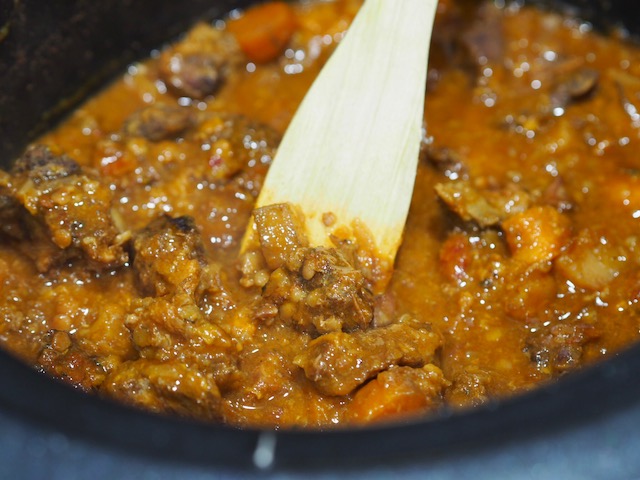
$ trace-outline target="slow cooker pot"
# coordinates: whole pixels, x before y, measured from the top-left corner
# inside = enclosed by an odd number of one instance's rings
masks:
[[[7,428],[0,442],[9,442],[17,435],[39,435],[39,428],[60,432],[67,443],[104,446],[115,455],[136,455],[151,462],[172,460],[216,467],[250,469],[366,468],[375,465],[417,465],[440,458],[453,462],[463,462],[465,454],[478,449],[500,451],[510,445],[529,445],[531,438],[557,438],[558,433],[581,427],[596,429],[607,416],[614,416],[616,422],[640,422],[640,344],[597,365],[569,374],[560,381],[534,391],[468,411],[446,413],[405,423],[321,432],[296,430],[266,431],[252,429],[244,430],[154,415],[131,409],[96,397],[84,395],[37,372],[5,353],[0,351],[0,424]],[[246,7],[248,0],[189,0],[160,3],[149,0],[123,0],[44,2],[36,0],[0,0],[0,164],[7,166],[28,143],[131,61],[146,56],[151,49],[176,36],[197,18],[219,16],[232,9]],[[602,28],[625,27],[631,34],[640,33],[640,10],[634,2],[575,0],[565,6]],[[559,7],[556,2],[547,1],[544,6]],[[640,434],[634,439],[640,448]]]

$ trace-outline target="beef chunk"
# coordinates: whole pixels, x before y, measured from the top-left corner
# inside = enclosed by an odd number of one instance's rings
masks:
[[[135,253],[133,268],[137,275],[139,287],[147,297],[135,300],[124,323],[131,332],[134,345],[140,355],[149,360],[166,361],[178,357],[198,369],[205,370],[216,378],[223,379],[235,368],[235,346],[227,333],[199,308],[207,302],[220,303],[207,297],[228,296],[223,288],[215,265],[208,265],[204,260],[201,238],[198,231],[190,217],[171,218],[164,216],[151,222],[148,227],[136,234],[133,244]]]
[[[232,35],[203,24],[193,28],[186,38],[161,54],[159,61],[159,73],[160,77],[172,91],[179,95],[197,99],[201,99],[214,94],[220,88],[233,65],[238,63],[242,57],[239,48]]]
[[[345,253],[337,249],[319,247],[298,249],[289,259],[284,266],[273,271],[264,289],[263,296],[265,303],[276,307],[281,321],[294,324],[305,331],[323,333],[342,330],[349,331],[368,328],[373,318],[373,296],[362,273],[355,268]]]
[[[171,413],[208,420],[220,420],[220,393],[212,375],[190,368],[183,363],[173,361],[163,362],[141,359],[133,361],[126,362],[107,377],[100,389],[109,396],[120,400],[126,403],[155,412]]]
[[[193,111],[187,107],[154,104],[144,108],[130,116],[125,123],[124,130],[126,135],[143,137],[151,141],[157,141],[174,138],[185,131],[195,123],[195,116]]]
[[[232,417],[241,417],[242,424],[257,425],[269,425],[287,423],[294,423],[286,417],[299,415],[294,407],[299,408],[309,401],[308,391],[300,386],[298,369],[290,361],[287,354],[275,348],[256,348],[242,356],[238,370],[228,391],[222,390],[229,395],[225,397],[225,411]],[[264,399],[273,399],[273,401],[264,403]]]
[[[298,248],[307,246],[308,242],[304,233],[302,217],[288,204],[277,204],[262,207],[253,211],[254,219],[262,253],[269,268],[274,269],[282,267]]]
[[[422,143],[421,152],[427,162],[451,181],[460,180],[466,180],[468,176],[467,168],[461,156],[455,150],[445,147],[435,147],[432,143],[426,144]]]
[[[164,351],[173,345],[192,342],[210,351],[211,356],[218,353],[223,354],[232,347],[232,343],[228,335],[217,325],[211,322],[200,310],[192,297],[180,291],[180,293],[158,297],[148,297],[134,302],[133,309],[126,319],[125,324],[131,331],[134,344],[140,354],[146,357],[171,356],[174,352]]]
[[[2,191],[2,216],[14,216],[11,229],[14,237],[22,237],[33,244],[25,250],[36,262],[37,267],[42,271],[47,271],[54,263],[81,255],[88,260],[91,268],[110,268],[122,265],[129,259],[122,246],[128,237],[127,233],[120,233],[116,226],[111,208],[112,196],[110,189],[84,173],[76,162],[64,155],[55,155],[45,146],[34,146],[17,160],[10,175],[3,176],[0,180]],[[20,229],[16,228],[18,223],[24,226]]]
[[[204,263],[203,248],[201,238],[192,218],[186,217],[172,218],[168,216],[162,216],[152,222],[143,230],[135,236],[133,243],[135,253],[133,266],[138,278],[140,286],[144,294],[152,296],[160,296],[174,292],[179,289],[189,294],[194,294],[201,276]]]
[[[166,82],[178,93],[191,98],[202,98],[214,93],[219,87],[223,80],[223,75],[222,71],[223,63],[217,56],[198,53],[189,53],[185,54],[174,54],[168,62],[161,72]]]
[[[514,184],[510,184],[504,187],[491,186],[485,187],[477,187],[469,181],[454,181],[435,185],[436,192],[443,202],[464,221],[476,221],[482,228],[495,225],[514,214],[522,212],[528,208],[531,202],[530,194]]]
[[[37,146],[26,151],[24,155],[17,160],[12,170],[13,175],[24,175],[35,184],[39,185],[49,181],[65,178],[73,175],[77,175],[81,173],[80,166],[72,159],[64,155],[61,156],[55,155],[47,148],[43,146]]]
[[[208,171],[207,177],[214,181],[229,180],[238,175],[237,180],[246,188],[250,189],[250,195],[257,197],[262,185],[262,178],[257,178],[251,171],[259,170],[269,164],[275,155],[275,150],[280,141],[280,135],[270,127],[256,122],[242,115],[216,114],[212,116],[204,115],[201,122],[193,132],[194,139],[209,147],[210,155],[206,164]]]
[[[24,224],[20,220],[24,213],[24,209],[10,193],[5,189],[0,187],[0,235],[17,240],[24,240],[27,233],[24,228]]]
[[[474,61],[481,65],[488,63],[495,63],[503,61],[505,48],[505,38],[502,18],[503,12],[491,3],[487,2],[483,2],[478,11],[476,20],[470,29],[463,35],[463,40],[467,47]]]
[[[39,366],[50,375],[70,384],[83,391],[88,392],[96,390],[105,378],[105,369],[93,358],[79,348],[75,344],[68,334],[62,331],[52,331],[48,336],[45,346],[40,353],[38,360]]]
[[[205,263],[201,238],[193,221],[190,217],[171,218],[165,215],[151,222],[147,228],[137,234],[133,242],[135,254],[133,265],[142,293],[149,296],[136,302],[126,324],[132,330],[134,342],[139,349],[150,347],[163,348],[170,335],[180,338],[199,338],[200,343],[222,348],[230,346],[228,336],[217,326],[209,322],[200,309],[199,304],[208,291],[215,288],[211,277],[215,275],[214,268]]]
[[[529,336],[526,342],[524,351],[528,354],[530,358],[543,373],[556,374],[563,373],[580,365],[584,346],[588,343],[598,338],[600,334],[595,326],[581,322],[575,323],[562,323],[553,325],[550,329],[542,328]]]
[[[463,371],[457,372],[453,377],[451,386],[446,391],[445,397],[449,404],[461,407],[477,406],[482,404],[489,400],[490,396],[492,373],[474,368],[473,370]]]
[[[599,79],[599,72],[587,67],[582,67],[567,74],[559,78],[553,91],[550,96],[551,108],[557,108],[559,107],[564,108],[570,104],[585,98],[596,89]]]
[[[367,328],[373,320],[373,297],[366,278],[356,266],[357,261],[354,253],[346,245],[339,248],[308,247],[300,219],[288,204],[264,206],[255,212],[256,229],[262,254],[268,268],[260,270],[261,264],[252,251],[245,255],[242,268],[245,275],[244,286],[264,285],[262,301],[258,308],[258,317],[268,321],[278,317],[282,323],[292,324],[312,334],[343,330],[348,331]]]
[[[133,114],[124,123],[121,134],[100,142],[98,156],[105,160],[101,168],[106,175],[118,177],[119,184],[125,188],[143,183],[163,191],[170,198],[188,203],[182,196],[187,195],[184,189],[203,181],[219,184],[235,183],[233,187],[240,188],[251,198],[257,196],[261,188],[264,172],[274,156],[280,137],[273,129],[253,121],[242,115],[222,113],[210,110],[202,111],[189,107],[162,105],[151,105]],[[170,162],[165,159],[168,150],[171,157]]]
[[[328,395],[347,395],[370,378],[394,365],[417,367],[421,367],[433,361],[435,351],[442,345],[442,338],[428,327],[424,326],[409,318],[404,318],[396,323],[385,327],[364,331],[357,331],[352,333],[334,332],[323,335],[311,341],[306,349],[294,359],[294,363],[303,369],[307,378],[313,382],[320,391]]]

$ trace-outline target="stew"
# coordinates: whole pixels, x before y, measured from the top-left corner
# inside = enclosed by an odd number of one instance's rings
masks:
[[[8,172],[0,172],[0,345],[35,367],[82,390],[112,398],[140,408],[240,426],[323,427],[391,420],[436,412],[443,408],[465,408],[522,392],[619,351],[638,338],[640,287],[640,165],[636,154],[640,137],[640,52],[620,31],[605,38],[577,19],[516,4],[440,0],[431,54],[423,142],[412,207],[387,291],[373,292],[378,272],[363,243],[336,242],[335,248],[308,247],[293,208],[284,204],[256,210],[255,223],[271,237],[240,256],[239,245],[280,138],[302,97],[359,9],[360,0],[311,1],[267,2],[213,23],[199,23],[179,40],[138,63],[27,149]]]

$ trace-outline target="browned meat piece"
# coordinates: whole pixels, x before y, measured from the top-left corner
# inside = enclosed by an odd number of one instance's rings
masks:
[[[577,323],[562,323],[553,325],[550,329],[542,328],[531,335],[526,342],[524,350],[540,371],[549,374],[559,374],[580,366],[582,358],[584,346],[588,343],[597,339],[600,335],[596,327],[589,324],[579,322]]]
[[[598,87],[600,75],[598,71],[584,66],[584,58],[572,57],[560,61],[544,63],[537,71],[537,77],[542,84],[541,88],[533,95],[529,92],[510,93],[523,97],[518,111],[511,113],[504,118],[504,126],[515,133],[529,135],[529,133],[547,131],[555,123],[554,118],[563,115],[565,109],[573,104],[590,99]]]
[[[11,179],[8,173],[0,171],[1,178],[0,183],[0,235],[15,244],[16,248],[27,258],[32,259],[40,271],[47,271],[52,264],[61,263],[70,256],[74,256],[72,251],[62,250],[51,240],[46,226],[33,217],[28,212],[11,193],[9,189],[1,185],[11,185]]]
[[[7,206],[11,211],[21,213],[20,221],[26,225],[20,234],[37,244],[27,249],[41,271],[46,271],[54,262],[83,254],[89,260],[92,268],[109,268],[123,265],[129,258],[121,245],[129,238],[127,233],[121,234],[116,227],[111,208],[112,194],[108,187],[84,174],[76,162],[68,157],[55,155],[45,146],[37,146],[30,149],[15,163],[12,174],[1,178],[5,198],[3,215],[7,214]],[[16,201],[25,209],[15,208]],[[5,199],[8,194],[15,202]],[[14,237],[19,231],[13,227]]]
[[[348,331],[367,328],[373,320],[373,295],[364,274],[355,266],[358,262],[355,252],[347,245],[338,248],[308,247],[301,220],[293,208],[286,203],[259,208],[254,213],[255,222],[260,251],[249,251],[242,258],[240,267],[243,273],[242,284],[247,287],[256,285],[264,288],[261,303],[257,306],[255,317],[270,324],[277,317],[284,323],[292,324],[312,334],[343,330]]]
[[[269,268],[274,269],[282,267],[298,248],[308,245],[302,226],[302,221],[293,208],[287,204],[278,204],[270,205],[256,209],[253,213],[261,251]]]
[[[156,411],[172,411],[196,415],[203,415],[207,418],[218,415],[217,399],[214,408],[208,414],[202,413],[212,406],[210,395],[218,396],[218,385],[228,382],[237,372],[237,346],[223,329],[215,323],[198,308],[193,296],[181,291],[159,297],[150,297],[138,300],[134,304],[131,313],[126,317],[125,324],[130,331],[133,344],[141,359],[115,368],[105,382],[107,390],[121,397],[133,396],[132,403],[149,406]],[[177,389],[173,391],[184,406],[184,410],[180,410],[170,390],[170,382],[177,382]],[[146,374],[157,376],[148,381],[143,380]],[[137,381],[142,384],[130,384]]]
[[[224,64],[220,58],[215,55],[211,55],[196,53],[187,53],[185,54],[175,54],[165,63],[161,64],[164,68],[161,72],[167,83],[179,94],[198,99],[205,97],[216,92],[223,82],[224,76],[222,68]]]
[[[239,64],[242,57],[239,48],[232,35],[204,24],[200,24],[190,31],[186,38],[161,54],[159,61],[159,71],[160,77],[172,91],[179,95],[197,99],[201,99],[214,94],[220,88],[233,65]]]
[[[121,191],[127,192],[131,203],[157,202],[159,196],[163,199],[157,210],[174,211],[178,215],[193,212],[193,205],[208,201],[213,205],[220,202],[219,197],[227,198],[223,191],[232,190],[236,200],[227,207],[244,218],[245,210],[250,209],[262,186],[262,181],[280,140],[280,135],[272,129],[240,115],[216,112],[212,110],[201,112],[189,107],[160,107],[150,107],[130,116],[119,135],[113,135],[98,143],[95,158],[102,173],[115,181]],[[225,231],[213,234],[240,236],[243,230],[234,221],[226,222]],[[201,187],[207,184],[222,187],[211,195]],[[166,108],[170,110],[171,121],[162,118],[162,111]],[[138,227],[146,224],[147,219],[142,219]],[[234,225],[231,232],[228,225]],[[143,191],[141,184],[148,188]]]
[[[125,123],[124,128],[126,135],[143,137],[151,141],[157,141],[174,138],[195,124],[195,116],[193,111],[189,107],[174,106],[155,104],[142,109],[129,117]]]
[[[451,375],[452,382],[445,392],[445,397],[448,404],[457,407],[471,407],[480,405],[495,397],[497,391],[506,394],[514,389],[496,371],[490,371],[474,367],[469,367],[462,369],[454,367],[457,371]]]
[[[283,422],[295,424],[285,417],[291,413],[283,406],[294,405],[299,407],[309,400],[307,391],[299,387],[298,370],[283,353],[274,348],[257,349],[253,352],[243,356],[237,372],[229,389],[229,395],[225,400],[225,412],[232,417],[242,417],[242,423],[273,425]],[[273,401],[264,403],[264,399],[273,399]]]
[[[451,386],[446,392],[446,398],[449,404],[460,407],[471,406],[476,406],[480,405],[488,400],[490,396],[486,385],[490,378],[489,373],[479,372],[462,372],[454,378]]]
[[[565,107],[573,102],[578,101],[586,97],[596,89],[599,79],[599,72],[590,68],[584,67],[572,72],[559,79],[553,91],[550,96],[551,108]]]
[[[209,351],[210,356],[225,355],[230,352],[234,345],[229,336],[218,326],[210,321],[200,310],[192,297],[184,293],[178,293],[155,298],[150,297],[136,301],[131,312],[126,319],[126,326],[131,330],[133,342],[140,354],[146,357],[171,356],[176,352],[170,352],[170,346],[190,341]]]
[[[463,39],[474,61],[481,65],[488,63],[493,63],[502,62],[504,58],[505,44],[505,39],[502,16],[502,11],[491,3],[484,1],[478,10],[475,21],[471,28],[464,34]]]
[[[321,392],[330,395],[347,395],[370,378],[394,365],[402,366],[421,367],[432,362],[435,352],[442,344],[442,338],[428,327],[408,319],[401,319],[398,323],[375,329],[350,333],[334,332],[323,335],[311,341],[307,349],[294,359],[294,363],[303,369],[308,379],[312,381]]]
[[[574,209],[574,200],[569,193],[562,178],[558,175],[544,191],[542,194],[541,201],[555,208],[560,212],[568,211]]]
[[[156,349],[162,350],[167,346],[186,339],[197,339],[199,345],[205,345],[217,351],[224,351],[232,345],[227,334],[204,315],[198,305],[209,292],[215,295],[219,285],[213,280],[214,272],[204,261],[201,238],[191,218],[187,217],[172,218],[164,216],[155,220],[133,240],[135,255],[133,264],[142,292],[150,297],[137,301],[125,324],[131,329],[136,347],[145,355],[157,355]]]
[[[354,262],[349,260],[343,251],[331,248],[299,248],[287,260],[286,264],[272,272],[264,289],[263,296],[265,305],[274,305],[274,311],[284,323],[292,323],[305,331],[323,333],[342,330],[349,331],[368,328],[373,318],[373,296],[368,287],[364,275],[353,266]]]
[[[210,154],[206,164],[208,170],[207,177],[214,181],[228,180],[235,176],[250,175],[253,169],[259,169],[271,163],[280,140],[280,135],[268,126],[257,123],[242,115],[229,115],[217,114],[213,116],[205,116],[189,138],[206,145]],[[245,178],[238,178],[245,188],[250,189],[251,195],[257,197],[261,187],[262,178],[251,178],[248,182]]]
[[[446,183],[440,183],[435,186],[436,192],[443,202],[464,221],[475,221],[482,227],[493,226],[512,215],[526,210],[531,202],[530,194],[514,184],[510,184],[502,188],[477,188],[468,181],[454,181]]]
[[[73,344],[72,340],[66,332],[58,331],[49,333],[47,344],[40,353],[38,360],[39,366],[49,374],[72,385],[86,392],[94,390],[101,384],[105,377],[105,370],[95,360],[91,358],[83,351]]]
[[[215,265],[207,265],[204,259],[201,237],[190,217],[171,218],[164,216],[151,222],[147,228],[137,234],[133,242],[135,254],[133,265],[142,293],[149,296],[135,301],[125,321],[138,354],[145,360],[163,363],[143,363],[141,368],[150,370],[157,378],[158,385],[149,385],[150,390],[136,395],[132,402],[144,405],[149,401],[155,410],[180,411],[176,399],[166,398],[165,383],[181,378],[175,372],[176,366],[171,366],[170,361],[189,365],[187,393],[179,393],[180,402],[198,402],[197,410],[210,402],[205,390],[226,380],[235,372],[237,347],[228,334],[215,322],[215,311],[210,315],[204,312],[212,311],[211,305],[222,305],[228,295],[224,291]],[[131,365],[115,371],[110,381],[116,383],[108,388],[123,389],[122,382],[128,382],[136,367]],[[196,392],[201,386],[205,391]],[[213,414],[218,415],[217,406]]]
[[[363,423],[385,419],[396,419],[401,416],[416,415],[436,409],[442,402],[442,392],[449,382],[445,379],[441,370],[434,365],[428,364],[421,368],[401,367],[392,367],[388,370],[379,373],[377,377],[366,384],[355,394],[347,415],[348,419],[355,423]]]
[[[176,362],[160,362],[141,359],[134,361],[126,362],[119,368],[107,377],[101,387],[102,391],[111,397],[132,405],[155,412],[174,413],[185,416],[208,420],[220,420],[220,393],[212,375],[187,367],[184,363]]]
[[[460,155],[452,149],[445,147],[436,147],[431,144],[422,146],[422,153],[427,161],[437,170],[447,177],[450,180],[466,180],[468,175],[467,169]]]
[[[255,400],[284,394],[287,390],[291,390],[294,383],[297,368],[291,364],[283,353],[273,349],[264,349],[243,357],[240,364],[239,373],[241,379],[233,386],[243,392],[245,398]]]
[[[162,216],[150,223],[148,227],[136,235],[133,244],[135,253],[133,267],[137,274],[143,294],[151,296],[161,296],[174,292],[178,289],[187,293],[193,295],[199,282],[204,264],[203,249],[201,238],[192,218],[188,217],[173,218],[166,216]]]
[[[27,233],[24,228],[24,226],[20,219],[24,215],[23,208],[6,190],[0,187],[0,234],[9,238],[17,240],[25,240]]]
[[[37,146],[30,149],[20,158],[15,162],[12,172],[15,175],[25,175],[30,180],[37,185],[53,180],[65,178],[73,175],[77,175],[81,173],[80,166],[73,160],[65,155],[59,156],[55,155],[47,148],[43,146]]]

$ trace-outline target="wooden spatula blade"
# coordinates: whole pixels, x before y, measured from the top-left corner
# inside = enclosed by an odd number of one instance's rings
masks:
[[[298,206],[306,217],[306,232],[311,245],[330,245],[330,233],[353,227],[355,223],[366,226],[375,241],[379,256],[393,260],[400,243],[413,189],[420,145],[429,47],[437,0],[367,0],[364,4],[344,38],[321,72],[300,106],[285,134],[257,202],[257,206],[288,202]],[[326,221],[328,212],[337,220],[334,224]]]

